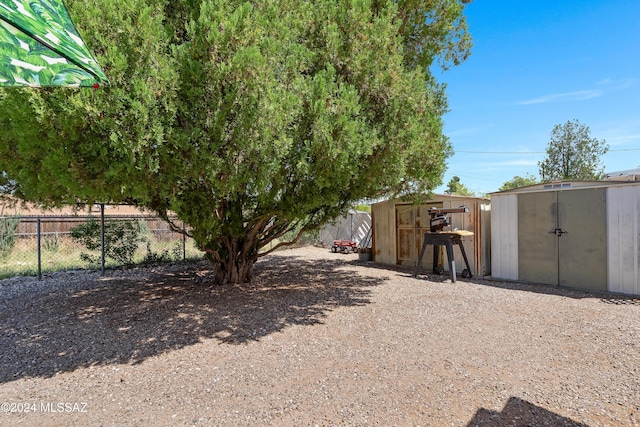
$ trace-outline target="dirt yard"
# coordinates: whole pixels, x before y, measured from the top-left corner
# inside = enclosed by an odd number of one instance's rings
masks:
[[[443,277],[412,276],[413,270],[358,261],[357,255],[332,254],[329,250],[309,247],[274,254],[258,262],[254,284],[221,288],[208,286],[211,273],[205,263],[108,271],[104,277],[94,272],[56,273],[40,282],[30,277],[0,281],[0,426],[190,426],[374,426],[640,426],[640,299],[475,279],[452,283]]]

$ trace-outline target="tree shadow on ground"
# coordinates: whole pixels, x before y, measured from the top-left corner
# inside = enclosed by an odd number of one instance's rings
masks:
[[[503,409],[499,412],[482,408],[477,411],[473,419],[468,423],[467,427],[492,427],[509,426],[524,427],[547,426],[570,427],[589,427],[586,424],[580,423],[552,412],[516,397],[511,397]]]
[[[339,260],[309,261],[299,257],[272,257],[268,262],[257,262],[255,281],[250,284],[217,287],[211,285],[213,276],[210,265],[205,262],[172,269],[161,268],[149,269],[143,274],[128,275],[126,271],[114,271],[103,277],[94,278],[77,286],[66,286],[49,293],[24,293],[0,304],[0,353],[0,384],[28,377],[50,377],[58,373],[95,365],[140,363],[152,356],[191,345],[208,338],[232,345],[254,341],[292,325],[320,325],[329,312],[338,307],[360,306],[370,303],[371,287],[381,284],[385,279],[364,276],[340,270],[347,263]]]

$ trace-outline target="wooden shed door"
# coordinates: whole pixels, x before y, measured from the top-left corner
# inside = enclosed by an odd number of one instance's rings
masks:
[[[396,208],[397,254],[397,264],[412,265],[417,258],[416,235],[416,208],[411,205],[398,205]]]
[[[598,290],[607,290],[606,206],[606,190],[603,188],[552,192],[520,194],[518,198],[518,227],[519,275],[521,280],[542,283]]]
[[[431,202],[418,207],[413,205],[396,205],[396,220],[397,264],[415,266],[417,261],[422,243],[422,237],[423,233],[429,231],[429,220],[428,209],[432,207],[443,208],[443,202]],[[430,266],[432,263],[432,248],[423,259],[423,265],[427,260]]]

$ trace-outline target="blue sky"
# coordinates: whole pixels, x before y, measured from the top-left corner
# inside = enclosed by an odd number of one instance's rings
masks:
[[[479,194],[497,191],[502,184],[517,175],[531,174],[539,177],[538,161],[543,160],[553,126],[575,119],[590,128],[592,137],[606,140],[611,149],[602,159],[607,172],[640,167],[640,0],[476,0],[466,7],[465,14],[475,43],[470,58],[459,66],[437,74],[439,81],[446,83],[450,112],[444,116],[445,130],[456,152],[449,160],[443,183],[435,192],[442,193],[448,181],[456,174],[469,189]]]

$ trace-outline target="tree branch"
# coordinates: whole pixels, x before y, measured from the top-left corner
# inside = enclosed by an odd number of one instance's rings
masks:
[[[180,227],[173,222],[169,217],[166,211],[157,212],[161,219],[165,220],[168,224],[171,230],[171,231],[179,233],[185,235],[186,237],[193,238],[193,236],[188,232],[184,226],[184,221],[182,227]]]
[[[288,246],[290,246],[294,244],[301,238],[305,231],[308,231],[305,228],[301,229],[297,235],[292,241],[288,242],[281,242],[277,244],[277,245],[265,252],[260,253],[256,256],[261,257],[267,255],[273,252],[281,247]],[[270,241],[284,234],[290,230],[285,230],[284,232],[273,237]]]

